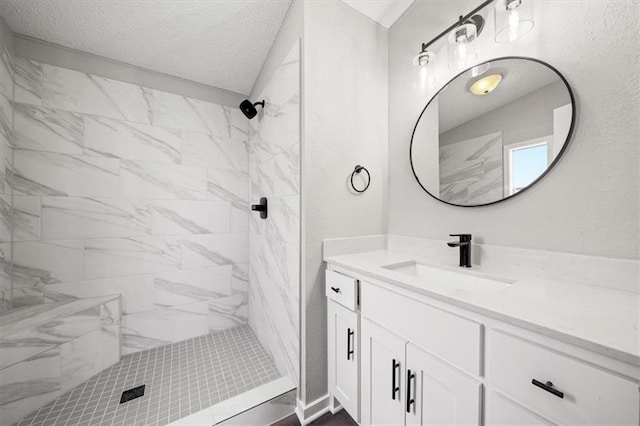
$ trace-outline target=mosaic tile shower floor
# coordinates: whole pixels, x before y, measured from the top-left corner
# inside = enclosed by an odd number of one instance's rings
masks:
[[[165,425],[281,377],[272,359],[261,345],[247,324],[146,351],[124,356],[121,361],[19,421],[18,426],[34,425],[127,425]],[[145,396],[119,404],[122,391],[145,384]]]

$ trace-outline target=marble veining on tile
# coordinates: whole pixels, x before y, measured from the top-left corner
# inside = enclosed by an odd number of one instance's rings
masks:
[[[41,237],[41,197],[33,196],[24,196],[14,195],[13,200],[13,215],[12,219],[13,231],[13,241],[38,241]]]
[[[149,93],[139,86],[76,71],[43,64],[43,105],[46,107],[125,120],[134,122],[150,124],[151,120],[151,114],[149,102]]]
[[[121,170],[121,194],[125,197],[148,199],[187,199],[202,200],[206,199],[207,181],[205,168],[126,160],[122,160],[120,164]]]
[[[153,126],[134,123],[106,118],[85,116],[85,147],[87,155],[93,155],[132,160],[151,161],[180,164],[182,155],[180,131]]]
[[[300,232],[300,151],[299,136],[300,118],[299,107],[300,79],[299,44],[296,43],[259,98],[267,100],[264,112],[250,122],[249,141],[250,162],[249,166],[250,184],[250,202],[256,202],[265,195],[269,200],[269,219],[264,221],[254,214],[249,215],[249,268],[241,272],[248,274],[248,286],[243,285],[244,278],[238,280],[238,295],[246,289],[248,321],[260,341],[268,350],[282,374],[287,374],[295,380],[298,376],[299,328]],[[224,314],[232,310],[233,306],[216,301],[212,307],[216,313]],[[237,317],[243,312],[241,308],[234,313]]]
[[[13,99],[14,95],[14,58],[12,52],[4,45],[0,47],[0,93],[9,99]]]
[[[119,165],[117,160],[84,156],[77,156],[64,154],[29,151],[16,149],[14,153],[14,174],[13,183],[16,191],[24,195],[78,196],[113,197],[118,195]]]
[[[503,195],[503,154],[502,133],[498,132],[483,136],[451,144],[440,146],[440,198],[448,202],[465,205],[470,204],[480,204],[492,202],[501,199]]]
[[[31,60],[20,57],[16,57],[14,61],[15,77],[15,85],[14,98],[15,102],[24,103],[35,105],[42,105],[42,64]]]
[[[80,115],[64,111],[51,109],[16,103],[14,109],[14,144],[16,148],[23,149],[81,155],[83,154],[83,121]]]
[[[66,238],[94,238],[127,236],[145,236],[151,234],[151,209],[148,202],[144,200],[133,200],[118,198],[91,198],[69,197],[42,197],[42,238],[46,240]]]

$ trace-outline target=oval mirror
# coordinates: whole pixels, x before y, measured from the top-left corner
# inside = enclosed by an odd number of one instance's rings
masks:
[[[456,76],[429,101],[417,121],[411,140],[410,159],[414,175],[424,190],[437,199],[449,204],[468,207],[492,204],[519,194],[540,180],[555,164],[563,152],[572,134],[575,118],[574,97],[565,78],[550,65],[535,59],[516,57],[504,57],[480,64]]]

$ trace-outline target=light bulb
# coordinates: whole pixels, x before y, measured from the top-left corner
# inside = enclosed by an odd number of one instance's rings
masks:
[[[514,6],[514,8],[509,10],[508,15],[509,37],[509,41],[512,42],[516,41],[518,39],[520,18],[518,10]]]
[[[458,42],[456,47],[455,54],[455,58],[456,66],[459,70],[460,69],[464,68],[466,63],[467,49],[466,42]]]
[[[435,84],[435,77],[432,68],[433,68],[430,64],[435,55],[431,52],[424,50],[415,57],[413,62],[415,66],[414,88],[419,89],[431,89]]]

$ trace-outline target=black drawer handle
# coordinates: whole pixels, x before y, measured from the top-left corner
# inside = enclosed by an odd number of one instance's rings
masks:
[[[535,379],[532,379],[532,384],[558,397],[562,399],[564,398],[564,393],[554,388],[553,387],[553,383],[550,381],[546,381],[546,383],[541,382]]]
[[[400,371],[400,363],[398,362],[394,359],[392,359],[392,400],[396,400],[396,394],[400,392],[400,387],[396,385],[397,379],[398,375],[397,377],[396,371]]]
[[[340,289],[335,287],[331,287],[331,291],[332,290],[336,293],[340,293]]]
[[[354,331],[350,328],[348,328],[347,339],[347,360],[350,360],[352,355],[354,354],[354,351],[351,346],[352,346],[352,336],[354,335]]]
[[[407,371],[407,375],[406,400],[406,411],[407,413],[411,413],[411,407],[415,402],[415,398],[414,400],[411,396],[411,385],[412,381],[415,377],[415,375],[412,371],[408,369]]]

